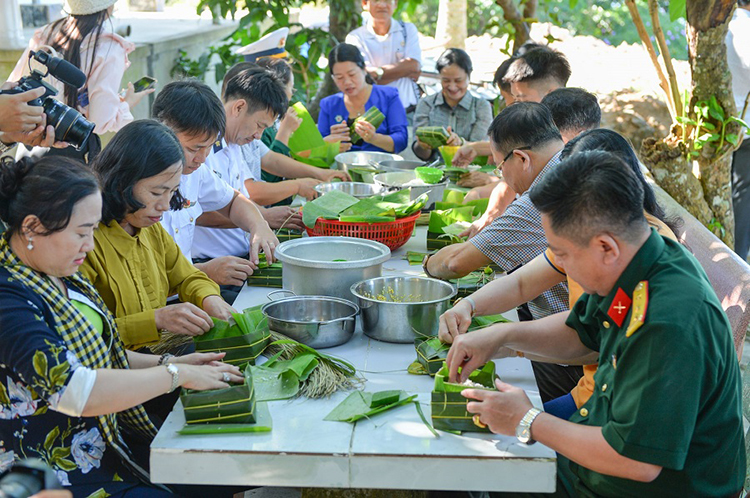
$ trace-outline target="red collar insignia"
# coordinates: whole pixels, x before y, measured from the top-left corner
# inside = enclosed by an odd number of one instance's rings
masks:
[[[614,323],[616,323],[618,327],[621,327],[630,308],[632,300],[620,287],[615,295],[615,296],[607,313]]]

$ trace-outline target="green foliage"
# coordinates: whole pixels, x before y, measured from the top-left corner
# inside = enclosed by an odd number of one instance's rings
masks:
[[[685,113],[677,117],[677,121],[682,127],[683,132],[682,140],[688,147],[688,158],[699,156],[707,144],[713,144],[717,155],[722,155],[727,151],[723,150],[726,142],[735,148],[739,143],[739,136],[734,133],[727,133],[727,126],[734,122],[750,131],[750,125],[738,117],[732,116],[727,116],[723,108],[713,94],[708,100],[696,101],[690,113],[689,99],[686,91],[684,95],[684,104]]]

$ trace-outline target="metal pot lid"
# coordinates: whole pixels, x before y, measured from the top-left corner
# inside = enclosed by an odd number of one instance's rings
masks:
[[[391,255],[390,249],[384,244],[371,240],[349,237],[304,237],[283,242],[277,248],[274,254],[276,258],[283,263],[311,268],[330,269],[359,269],[381,264],[390,259]]]

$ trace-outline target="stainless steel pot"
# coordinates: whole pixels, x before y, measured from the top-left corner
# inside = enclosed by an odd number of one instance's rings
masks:
[[[383,244],[371,240],[347,237],[304,237],[283,242],[276,248],[275,257],[282,262],[282,287],[292,291],[299,295],[322,295],[338,297],[344,299],[353,300],[350,288],[352,284],[364,279],[378,277],[382,275],[382,264],[391,257],[390,249]]]
[[[456,295],[457,291],[453,285],[447,282],[435,279],[420,277],[381,277],[358,282],[350,288],[360,308],[360,321],[365,334],[377,340],[400,343],[412,343],[416,337],[437,336],[440,315],[449,309],[451,299]]]
[[[423,186],[417,186],[405,187],[404,185],[416,179],[416,172],[412,171],[398,171],[396,172],[388,172],[375,175],[374,178],[376,184],[391,192],[407,188],[411,188],[410,198],[413,200],[423,193],[428,193],[428,200],[426,204],[427,209],[432,208],[435,202],[443,201],[443,193],[449,182],[446,178],[442,182],[435,184],[427,184]]]
[[[356,316],[359,312],[358,306],[350,301],[338,298],[323,296],[295,296],[274,301],[264,305],[261,309],[268,320],[269,329],[287,336],[311,347],[320,349],[337,346],[350,340],[354,333]]]
[[[380,161],[378,164],[378,169],[385,171],[412,171],[418,167],[435,167],[440,162],[440,158],[431,163],[421,161],[409,160],[392,160]]]
[[[347,171],[349,167],[366,167],[370,168],[376,166],[376,163],[387,160],[403,160],[403,156],[383,152],[367,151],[352,151],[340,153],[334,157],[337,169]]]
[[[373,196],[379,193],[383,189],[379,185],[359,182],[331,182],[329,183],[323,183],[319,184],[314,187],[317,192],[321,194],[324,194],[333,190],[339,190],[348,194],[356,198],[365,198]]]

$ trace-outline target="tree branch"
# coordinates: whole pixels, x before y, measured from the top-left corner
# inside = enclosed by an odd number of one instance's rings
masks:
[[[652,27],[667,73],[670,92],[673,101],[672,105],[676,116],[682,115],[682,102],[672,61],[660,22],[658,14],[658,5],[656,0],[648,0],[649,10],[652,22]]]
[[[513,25],[515,31],[513,53],[514,53],[526,42],[530,39],[529,27],[523,20],[521,13],[517,8],[513,2],[513,0],[495,0],[495,3],[501,7],[503,11],[503,16],[505,20]]]
[[[650,58],[660,80],[660,86],[664,92],[670,112],[674,121],[676,119],[675,110],[673,106],[669,84],[657,56],[642,19],[635,4],[635,0],[624,0],[627,6],[642,42]]]

